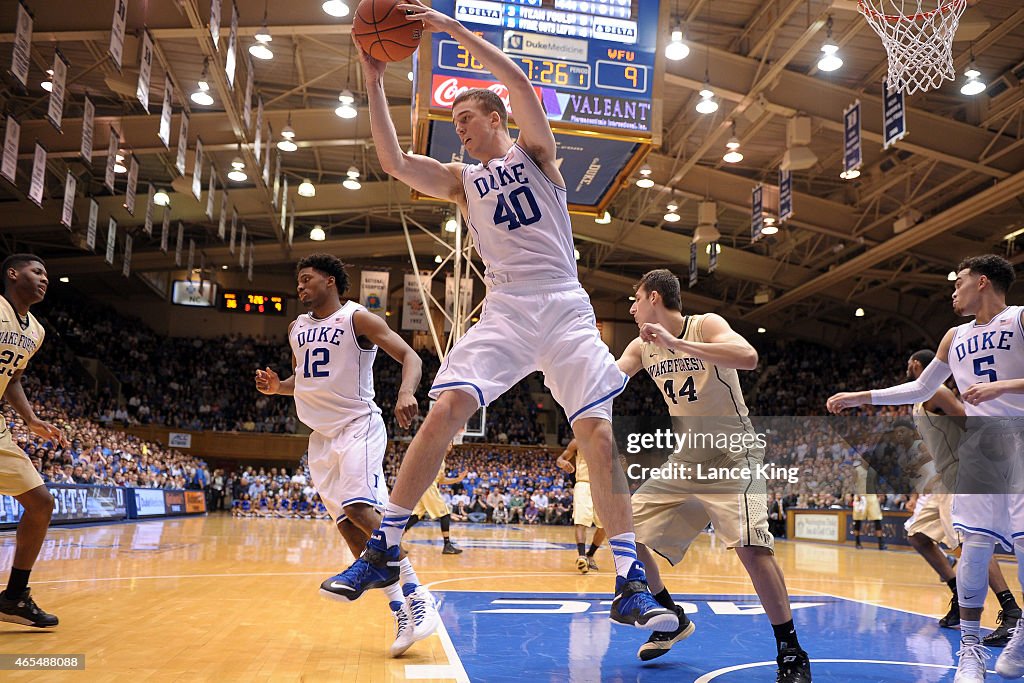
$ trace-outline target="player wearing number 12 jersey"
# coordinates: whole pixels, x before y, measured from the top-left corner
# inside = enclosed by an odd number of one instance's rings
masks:
[[[555,399],[564,409],[590,467],[595,505],[608,533],[616,565],[616,591],[609,614],[614,621],[652,630],[672,630],[678,627],[677,614],[658,605],[648,590],[643,565],[637,559],[625,473],[615,464],[611,422],[611,400],[623,390],[626,380],[599,334],[592,305],[577,276],[564,182],[555,162],[556,145],[546,114],[528,78],[501,50],[454,19],[416,2],[398,5],[411,21],[423,21],[429,30],[448,32],[508,88],[510,104],[520,131],[516,141],[509,135],[507,106],[491,90],[467,90],[454,100],[452,114],[455,131],[467,152],[480,164],[447,163],[402,151],[390,118],[382,83],[385,65],[360,51],[367,87],[372,136],[383,170],[425,195],[456,202],[469,225],[478,254],[485,264],[486,299],[480,321],[461,338],[445,359],[429,393],[436,401],[406,453],[380,531],[374,534],[362,559],[333,580],[360,590],[386,585],[396,579],[387,564],[397,553],[402,533],[417,501],[435,478],[448,443],[478,408],[488,404],[533,371],[541,370]]]
[[[382,466],[388,440],[380,410],[375,403],[372,367],[378,347],[402,364],[402,381],[394,409],[400,426],[407,427],[419,410],[414,393],[421,376],[421,361],[411,347],[380,318],[353,301],[340,301],[349,284],[343,262],[329,254],[314,254],[302,259],[297,266],[298,299],[311,310],[290,324],[288,334],[293,360],[293,375],[282,381],[271,368],[256,371],[256,387],[261,393],[294,395],[298,418],[312,429],[308,447],[308,467],[315,488],[354,556],[358,556],[370,534],[378,527],[388,496]],[[402,577],[401,586],[397,582],[385,589],[398,631],[390,652],[395,657],[434,631],[439,621],[432,596],[419,582],[407,557],[394,562]],[[323,596],[354,601],[359,595],[334,590],[329,581],[320,587]]]

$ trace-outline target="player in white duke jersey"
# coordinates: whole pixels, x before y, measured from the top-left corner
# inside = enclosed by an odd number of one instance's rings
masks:
[[[912,515],[904,524],[910,544],[928,563],[952,592],[949,610],[938,622],[943,628],[960,628],[960,616],[955,571],[938,545],[944,542],[951,551],[960,545],[959,535],[953,527],[952,508],[959,466],[958,451],[963,432],[965,411],[962,403],[948,387],[942,384],[931,398],[914,404],[912,410],[914,423],[931,458],[934,471],[938,478],[929,491],[911,496]],[[996,630],[984,637],[982,643],[991,646],[1002,646],[1007,643],[1021,616],[1021,611],[1005,580],[997,559],[993,556],[988,567],[988,585],[1000,604]],[[908,361],[906,375],[909,380],[916,380],[935,357],[935,351],[924,349],[912,354]]]
[[[625,474],[614,464],[614,442],[611,427],[612,399],[624,389],[626,380],[599,334],[592,305],[577,276],[564,181],[555,163],[556,145],[544,109],[526,75],[502,51],[455,20],[417,2],[398,5],[411,21],[423,21],[428,30],[447,32],[506,87],[520,133],[516,141],[508,133],[508,113],[501,99],[489,90],[468,90],[454,100],[452,114],[455,130],[466,152],[481,164],[443,163],[428,157],[403,152],[391,121],[382,82],[386,64],[359,51],[367,86],[372,136],[383,171],[426,195],[455,202],[472,230],[476,251],[485,264],[486,299],[480,320],[461,338],[446,357],[429,393],[435,403],[407,450],[380,531],[372,537],[361,560],[333,580],[361,588],[382,586],[395,579],[386,562],[397,553],[402,533],[414,506],[436,475],[448,443],[469,417],[535,370],[541,370],[554,398],[564,408],[590,467],[595,504],[609,534],[618,576],[609,617],[617,622],[654,630],[673,630],[679,625],[676,614],[658,605],[649,592],[642,563],[637,560]]]
[[[712,447],[686,447],[668,457],[676,472],[690,475],[651,477],[631,496],[639,559],[646,563],[651,589],[659,603],[677,613],[681,625],[673,632],[655,632],[637,653],[645,661],[667,654],[673,645],[692,635],[696,627],[676,604],[662,581],[652,550],[674,565],[682,561],[691,544],[710,522],[726,547],[734,549],[750,578],[772,626],[777,646],[777,683],[811,683],[810,660],[798,642],[784,577],[774,555],[774,540],[768,529],[767,490],[764,480],[753,477],[724,486],[720,480],[703,480],[694,472],[697,462],[704,468],[756,468],[764,461],[764,449],[751,438],[739,452]],[[635,288],[635,301],[630,311],[639,327],[639,336],[630,342],[616,363],[630,377],[644,368],[660,389],[677,432],[679,426],[692,433],[754,436],[736,370],[754,370],[759,359],[756,350],[721,317],[715,314],[683,315],[679,279],[666,268],[646,272]]]
[[[330,254],[313,254],[300,260],[297,266],[297,291],[300,302],[311,310],[288,325],[288,336],[292,354],[292,376],[282,381],[273,369],[256,370],[256,388],[264,394],[293,395],[299,419],[312,429],[308,447],[308,465],[313,485],[353,555],[358,557],[371,533],[378,527],[388,497],[382,465],[388,439],[380,410],[374,401],[373,363],[379,347],[402,365],[402,379],[394,409],[399,425],[407,428],[419,410],[414,393],[421,377],[421,360],[412,348],[380,318],[353,300],[340,301],[350,284],[343,262]],[[396,623],[396,638],[390,650],[393,657],[402,654],[415,642],[432,634],[439,622],[433,597],[417,578],[408,558],[394,559],[402,580],[384,588]],[[321,594],[334,599],[354,600],[360,596],[332,589],[327,580],[321,587]]]
[[[9,255],[1,266],[4,286],[3,295],[0,299],[0,393],[22,419],[32,434],[66,448],[69,442],[59,428],[37,417],[21,383],[21,378],[29,361],[39,349],[45,336],[44,328],[30,311],[31,306],[43,300],[48,284],[47,272],[43,261],[30,253]],[[0,621],[42,628],[58,626],[58,617],[39,609],[31,596],[28,584],[30,575],[46,536],[54,505],[53,499],[29,457],[14,441],[10,428],[0,415],[0,493],[13,497],[25,509],[18,524],[14,552],[8,584],[0,596]]]
[[[979,641],[980,621],[986,593],[986,580],[996,541],[1016,553],[1019,579],[1024,587],[1024,492],[1021,485],[1021,422],[1024,418],[1024,307],[1006,305],[1006,295],[1015,278],[1013,266],[1001,257],[989,254],[966,259],[959,264],[952,301],[955,314],[974,317],[973,321],[951,328],[944,336],[934,358],[914,381],[881,390],[837,393],[828,399],[826,406],[833,413],[865,404],[884,405],[914,404],[929,399],[952,374],[965,404],[968,428],[959,448],[959,465],[952,514],[955,529],[961,534],[962,552],[956,573],[962,637],[955,683],[971,683],[984,680],[989,650]],[[1024,630],[1017,629],[995,665],[1001,676],[1018,678],[1024,675]]]

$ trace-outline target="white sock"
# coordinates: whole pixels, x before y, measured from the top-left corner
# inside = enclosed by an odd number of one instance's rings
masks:
[[[962,639],[972,635],[976,642],[980,639],[980,620],[976,621],[971,621],[961,620],[960,624]]]
[[[617,574],[619,576],[626,577],[630,569],[637,560],[635,533],[629,532],[616,535],[609,538],[609,543],[612,550]]]
[[[411,584],[415,587],[419,586],[420,582],[408,556],[400,561],[400,583],[404,586]]]
[[[399,544],[412,511],[410,510],[389,502],[386,507],[380,529],[384,534],[388,547],[394,546]]]
[[[398,606],[404,605],[404,599],[400,582],[396,582],[382,589],[386,596],[392,608],[394,612],[396,602]]]

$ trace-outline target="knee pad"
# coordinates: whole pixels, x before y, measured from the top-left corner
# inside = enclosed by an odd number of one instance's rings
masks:
[[[956,569],[958,601],[961,608],[983,608],[988,588],[988,566],[994,550],[994,540],[986,535],[969,533],[964,536],[961,557]]]

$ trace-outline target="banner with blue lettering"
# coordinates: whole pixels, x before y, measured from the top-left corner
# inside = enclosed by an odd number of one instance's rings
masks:
[[[859,168],[862,163],[861,109],[860,101],[858,100],[844,110],[844,172],[848,173]]]
[[[378,271],[364,270],[361,274],[360,302],[368,311],[381,317],[385,316],[388,297],[389,271]]]
[[[752,196],[751,221],[751,241],[755,242],[762,238],[763,222],[763,185],[758,185],[753,189]]]
[[[779,218],[780,222],[786,222],[793,214],[792,181],[792,172],[789,170],[779,170]]]
[[[691,288],[695,287],[698,281],[697,262],[697,246],[696,242],[691,242],[690,249],[689,278],[689,287]]]
[[[883,148],[887,149],[907,135],[906,111],[904,93],[899,90],[891,92],[883,85],[884,92],[883,135]]]

